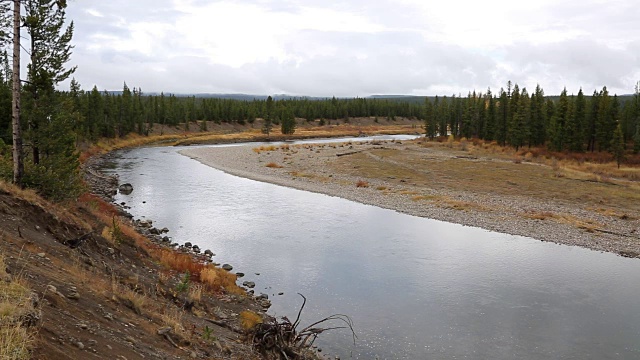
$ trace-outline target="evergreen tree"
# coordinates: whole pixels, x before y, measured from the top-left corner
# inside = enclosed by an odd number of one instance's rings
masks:
[[[548,130],[550,143],[549,145],[552,150],[559,151],[563,151],[566,141],[566,134],[565,129],[567,116],[569,108],[569,101],[566,88],[564,88],[561,94],[556,107]]]
[[[438,132],[439,136],[447,136],[448,126],[450,116],[450,111],[449,104],[447,96],[444,96],[440,102],[437,109],[434,110],[438,112],[438,117],[439,121],[438,126]]]
[[[532,94],[530,103],[531,107],[530,114],[531,119],[530,128],[529,146],[535,146],[544,144],[546,137],[546,125],[547,121],[544,92],[538,83],[535,89],[534,93]]]
[[[29,134],[33,156],[33,163],[38,164],[40,160],[40,141],[50,136],[38,128],[44,123],[50,116],[55,104],[50,102],[55,99],[54,92],[54,86],[60,82],[66,80],[75,71],[76,67],[66,68],[66,64],[70,59],[72,47],[71,42],[74,26],[72,22],[65,28],[66,12],[66,0],[31,0],[26,3],[26,9],[25,26],[30,36],[30,62],[27,68],[29,80],[25,88],[29,95],[25,100],[29,103],[24,107],[30,110],[27,117],[30,132]]]
[[[588,112],[586,121],[587,125],[585,130],[587,135],[587,150],[591,151],[591,152],[595,151],[596,142],[597,120],[599,116],[600,108],[600,95],[602,95],[595,90],[590,100],[589,112]]]
[[[612,100],[606,87],[604,87],[600,94],[600,101],[598,109],[598,115],[596,125],[596,143],[599,151],[608,151],[611,145],[611,141],[615,127],[615,120],[613,117],[612,104]]]
[[[424,116],[425,118],[424,122],[425,126],[425,136],[431,140],[435,138],[436,132],[436,118],[434,115],[435,111],[434,110],[434,104],[427,98],[425,98]],[[438,98],[436,97],[435,101],[437,107]]]
[[[610,150],[614,157],[617,163],[619,169],[621,164],[625,157],[625,144],[622,129],[620,123],[616,127],[612,137],[612,141],[611,143]]]
[[[494,140],[495,136],[496,126],[496,111],[495,100],[489,87],[485,95],[485,99],[484,104],[486,104],[486,124],[484,134],[481,136],[485,139],[490,141]]]
[[[507,132],[507,127],[509,116],[509,106],[508,93],[501,89],[500,94],[500,99],[498,104],[499,110],[497,125],[495,131],[495,138],[499,144],[503,146],[506,144]],[[510,81],[509,83],[509,92],[510,90]]]
[[[567,150],[574,152],[578,152],[582,151],[583,136],[581,134],[579,122],[576,116],[576,106],[577,101],[573,95],[569,99],[568,108],[564,132],[565,134],[565,138],[564,145]]]
[[[636,154],[640,152],[640,124],[639,122],[636,126],[636,130],[633,136],[634,147],[633,149]]]
[[[530,109],[529,98],[526,88],[523,88],[521,93],[517,97],[517,101],[518,107],[514,110],[513,119],[508,130],[508,143],[518,149],[525,144],[529,136]],[[514,92],[512,98],[514,98],[517,90],[517,84],[513,90]]]
[[[266,101],[266,108],[265,113],[263,117],[264,123],[263,121],[262,133],[267,135],[267,137],[268,137],[270,133],[273,126],[272,121],[273,109],[274,105],[273,104],[273,100],[271,96],[268,96],[267,100]]]
[[[289,135],[290,135],[294,134],[296,126],[296,121],[295,117],[290,109],[286,108],[288,109],[285,109],[282,116],[281,125],[281,130],[282,134]]]

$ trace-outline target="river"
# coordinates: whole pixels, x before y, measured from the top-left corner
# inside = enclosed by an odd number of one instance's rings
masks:
[[[121,183],[130,182],[135,190],[129,195],[117,194],[116,202],[126,202],[135,218],[150,218],[158,228],[168,227],[174,240],[181,243],[189,241],[215,253],[217,262],[231,264],[246,275],[241,281],[247,280],[256,282],[256,293],[265,292],[274,303],[269,314],[294,318],[302,302],[298,292],[309,298],[303,314],[303,325],[336,313],[347,314],[353,319],[358,338],[354,344],[349,331],[339,330],[323,334],[317,343],[325,352],[346,359],[640,359],[640,260],[550,243],[407,215],[334,197],[292,189],[233,176],[209,167],[178,153],[181,147],[149,147],[119,152],[110,172],[119,174]]]

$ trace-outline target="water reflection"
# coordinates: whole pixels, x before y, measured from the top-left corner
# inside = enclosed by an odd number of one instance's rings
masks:
[[[149,216],[158,226],[171,228],[169,235],[180,242],[190,241],[217,253],[217,261],[232,263],[236,269],[248,275],[242,279],[256,282],[256,291],[268,293],[273,300],[272,314],[293,316],[301,303],[297,291],[309,298],[304,316],[307,323],[337,312],[353,316],[360,339],[354,348],[348,333],[327,334],[320,343],[326,350],[343,358],[434,359],[470,358],[585,359],[639,359],[640,352],[640,261],[447,223],[410,216],[333,197],[238,178],[210,168],[177,153],[180,148],[143,148],[122,153],[115,169],[122,181],[132,183],[135,190],[129,195],[118,194],[117,201],[126,201],[135,217]]]

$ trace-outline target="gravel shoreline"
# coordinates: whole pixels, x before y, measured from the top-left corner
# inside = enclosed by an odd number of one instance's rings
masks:
[[[233,175],[292,188],[334,196],[365,204],[381,207],[416,216],[481,228],[492,231],[529,237],[543,241],[588,248],[592,250],[615,253],[628,257],[640,257],[640,219],[623,220],[588,210],[579,204],[543,201],[531,196],[488,195],[448,189],[425,189],[435,196],[446,197],[460,202],[483,205],[464,210],[447,207],[432,202],[411,201],[407,194],[416,189],[410,184],[404,185],[406,191],[384,192],[379,189],[390,184],[387,179],[366,179],[369,187],[355,187],[360,178],[338,173],[330,173],[327,169],[327,164],[336,159],[338,154],[365,152],[380,142],[354,143],[336,147],[323,147],[321,152],[311,146],[301,146],[298,151],[260,150],[254,145],[187,149],[179,152],[209,166]],[[514,215],[514,208],[518,213],[529,212],[549,212],[565,214],[606,224],[606,228],[591,232],[563,222],[533,219]],[[413,145],[391,141],[383,143],[385,147],[404,149]],[[281,167],[268,167],[269,162]],[[492,211],[484,211],[485,206]],[[435,154],[442,157],[450,155]]]

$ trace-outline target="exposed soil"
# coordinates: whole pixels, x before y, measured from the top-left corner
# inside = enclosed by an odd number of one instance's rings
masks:
[[[260,359],[266,356],[253,349],[248,328],[263,318],[269,301],[220,289],[207,289],[194,281],[186,282],[185,276],[158,263],[137,240],[124,236],[117,242],[104,236],[107,225],[96,213],[107,209],[97,196],[62,207],[50,204],[32,194],[8,188],[0,191],[0,249],[10,278],[1,281],[23,280],[34,293],[35,308],[30,325],[35,335],[32,358],[38,359]],[[88,181],[98,193],[108,198],[118,181],[104,176],[88,166]],[[156,243],[152,247],[170,246]]]

